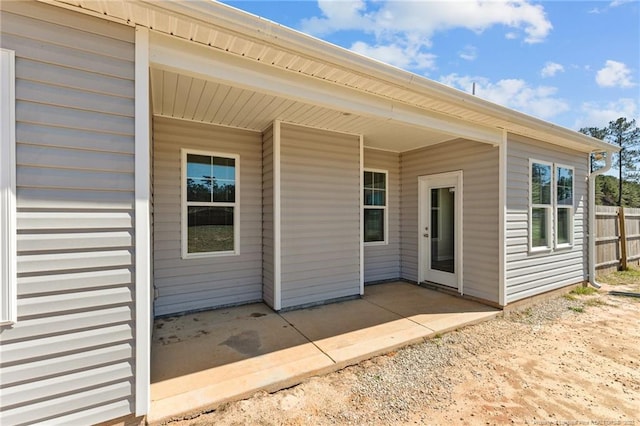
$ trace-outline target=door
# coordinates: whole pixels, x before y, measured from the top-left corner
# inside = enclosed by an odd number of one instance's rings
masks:
[[[419,231],[420,251],[420,282],[426,281],[454,288],[462,294],[462,171],[419,177],[420,227]]]

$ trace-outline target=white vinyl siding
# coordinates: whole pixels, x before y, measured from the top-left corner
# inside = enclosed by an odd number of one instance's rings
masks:
[[[387,170],[387,205],[386,209],[387,233],[386,244],[365,244],[364,253],[365,283],[396,279],[400,278],[400,153],[364,148],[364,165],[365,169]]]
[[[486,144],[463,140],[455,140],[401,154],[402,183],[401,238],[402,278],[417,282],[419,265],[418,252],[419,229],[418,224],[418,177],[433,174],[462,170],[464,175],[463,188],[463,227],[464,231],[463,250],[463,284],[464,294],[498,303],[498,253],[499,249],[498,228],[498,169],[499,165],[498,148]],[[524,169],[526,175],[527,171],[526,165]]]
[[[15,51],[0,48],[0,190],[0,325],[8,323],[14,323],[17,319],[16,270],[16,224],[15,201],[16,188],[15,171],[16,152],[15,147]]]
[[[2,1],[0,47],[15,50],[16,112],[17,307],[17,322],[0,333],[0,424],[56,423],[61,424],[93,424],[132,414],[134,407],[134,254],[134,29],[37,2],[6,2]]]
[[[510,303],[514,301],[583,281],[587,278],[586,238],[587,226],[587,195],[588,155],[578,152],[510,134],[508,144],[507,178],[507,220],[506,243],[506,302]],[[553,218],[551,225],[550,249],[540,252],[531,252],[529,242],[529,217],[530,195],[529,166],[531,159],[562,167],[573,169],[572,230],[572,245],[553,247],[556,232]],[[554,182],[552,192],[552,199],[557,197]]]
[[[157,296],[154,307],[155,315],[166,315],[258,301],[262,299],[262,137],[260,133],[155,116],[153,125],[154,147],[153,169],[154,205],[154,247],[153,254],[154,280]],[[243,184],[237,202],[240,209],[239,222],[240,235],[239,242],[240,254],[236,256],[224,256],[182,259],[181,246],[181,149],[223,153],[236,153],[243,163],[237,180]]]
[[[327,301],[360,294],[360,158],[359,137],[287,124],[281,124],[281,260],[282,264],[281,283],[282,308],[286,308]]]

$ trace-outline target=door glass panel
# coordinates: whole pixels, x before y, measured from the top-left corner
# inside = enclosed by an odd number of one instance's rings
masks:
[[[431,189],[431,257],[431,269],[455,274],[455,187],[448,187],[446,188],[435,188]]]

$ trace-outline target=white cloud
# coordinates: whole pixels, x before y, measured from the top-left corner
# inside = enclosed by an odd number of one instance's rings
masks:
[[[640,107],[638,99],[622,98],[615,101],[607,102],[599,102],[595,101],[583,103],[580,108],[580,116],[576,121],[574,126],[575,130],[584,127],[605,127],[610,121],[615,120],[620,117],[625,117],[629,119],[635,119],[640,123]]]
[[[523,31],[526,35],[525,42],[534,43],[544,40],[552,28],[541,5],[530,3],[526,0],[510,0],[494,1],[480,0],[463,2],[403,1],[379,1],[368,3],[362,0],[338,1],[318,0],[318,5],[324,16],[303,20],[301,24],[303,30],[315,34],[324,34],[342,30],[360,30],[382,36],[407,32],[407,38],[429,39],[435,32],[456,28],[464,28],[477,32],[481,32],[495,25],[502,25],[509,28]]]
[[[633,0],[613,0],[609,5],[611,8],[620,6],[627,3],[629,3]]]
[[[615,87],[626,88],[636,86],[632,81],[632,76],[631,71],[624,63],[611,60],[607,60],[604,67],[597,72],[596,79],[597,84],[601,87]]]
[[[302,20],[300,26],[301,31],[320,36],[342,31],[360,31],[373,36],[375,41],[366,43],[362,41],[353,44],[357,52],[373,55],[378,59],[393,56],[396,65],[407,61],[398,59],[397,52],[420,53],[431,46],[431,41],[434,33],[455,29],[465,29],[479,33],[492,27],[500,25],[508,29],[507,38],[523,37],[526,43],[535,43],[542,42],[553,28],[541,4],[531,4],[528,0],[504,0],[498,1],[486,0],[466,1],[462,3],[454,1],[445,2],[425,1],[398,1],[380,0],[367,2],[363,0],[334,1],[328,0],[317,0],[322,16]],[[423,57],[416,62],[430,61]]]
[[[519,79],[503,79],[494,83],[483,77],[462,76],[452,74],[441,77],[440,82],[465,91],[470,92],[474,82],[476,85],[476,95],[482,98],[513,109],[545,119],[549,119],[569,110],[569,105],[565,100],[555,97],[558,88],[547,86],[541,86],[533,87],[523,80]]]
[[[372,46],[364,42],[358,41],[351,46],[351,50],[361,54],[404,69],[409,69],[422,70],[435,68],[435,63],[436,55],[428,53],[424,53],[417,51],[410,46],[400,46],[395,44],[385,45],[380,45]]]
[[[564,72],[565,70],[563,65],[553,62],[547,62],[541,71],[541,76],[544,77],[551,77],[555,76],[558,72]]]
[[[591,14],[595,14],[606,13],[609,9],[621,6],[628,3],[630,3],[634,0],[614,0],[609,3],[609,4],[602,8],[594,7],[595,8],[589,10],[587,13]]]
[[[468,61],[472,61],[476,59],[478,55],[477,49],[476,47],[471,45],[467,45],[458,53],[459,57],[463,59]]]

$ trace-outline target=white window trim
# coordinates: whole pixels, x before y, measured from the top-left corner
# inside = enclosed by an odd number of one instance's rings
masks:
[[[557,249],[565,249],[572,248],[574,243],[574,229],[575,225],[574,221],[575,203],[575,168],[566,164],[554,163],[554,217],[555,221],[554,226],[554,247]],[[557,205],[557,169],[562,168],[571,170],[572,174],[572,185],[571,189],[572,193],[572,205]],[[570,218],[569,233],[569,243],[558,244],[558,217],[557,212],[559,208],[568,209],[570,213],[569,218]]]
[[[388,228],[389,228],[388,206],[389,202],[389,175],[388,170],[368,168],[364,168],[362,174],[363,177],[365,172],[383,173],[385,176],[385,205],[381,206],[365,205],[363,196],[363,214],[365,209],[380,209],[384,210],[384,240],[380,241],[364,242],[364,228],[362,239],[365,247],[372,246],[380,246],[389,244]],[[362,183],[362,192],[364,195],[364,177]]]
[[[192,259],[214,257],[235,256],[240,254],[240,156],[237,154],[226,153],[211,151],[203,151],[183,148],[181,151],[181,233],[182,259]],[[231,158],[235,160],[235,203],[215,203],[214,206],[225,207],[234,207],[234,250],[215,252],[193,253],[188,253],[188,209],[186,185],[187,155],[191,154],[216,157]],[[209,206],[213,204],[206,202],[201,203],[195,202],[189,202],[189,205],[204,205]]]
[[[560,250],[571,249],[574,245],[575,223],[574,217],[575,209],[575,167],[564,164],[534,159],[529,159],[529,198],[528,221],[528,241],[530,253],[540,253],[551,252],[554,250]],[[532,175],[532,166],[534,163],[551,166],[551,205],[536,204],[534,205],[532,201],[532,188],[533,184]],[[533,247],[533,242],[532,225],[533,227],[532,212],[533,208],[545,208],[547,215],[547,240],[549,245],[544,247]],[[573,202],[571,206],[558,205],[557,200],[557,184],[558,168],[564,168],[572,171],[572,194]],[[569,243],[558,244],[558,208],[564,208],[569,210],[570,224]]]
[[[533,253],[548,252],[553,249],[552,240],[552,228],[553,230],[556,222],[552,219],[555,217],[554,208],[555,188],[555,171],[553,163],[546,161],[533,159],[529,159],[528,183],[529,185],[529,198],[528,202],[529,206],[528,213],[528,239],[529,251]],[[549,166],[551,170],[550,204],[533,204],[532,196],[533,194],[533,184],[532,167],[533,163]],[[532,212],[534,208],[544,208],[546,212],[546,221],[547,225],[546,234],[547,246],[533,246],[533,214]]]
[[[15,51],[0,48],[0,194],[0,325],[12,324],[17,321],[17,296],[16,273],[17,269],[16,242],[17,238],[16,233],[17,226],[16,217],[16,152],[15,143],[16,139],[15,130]]]

